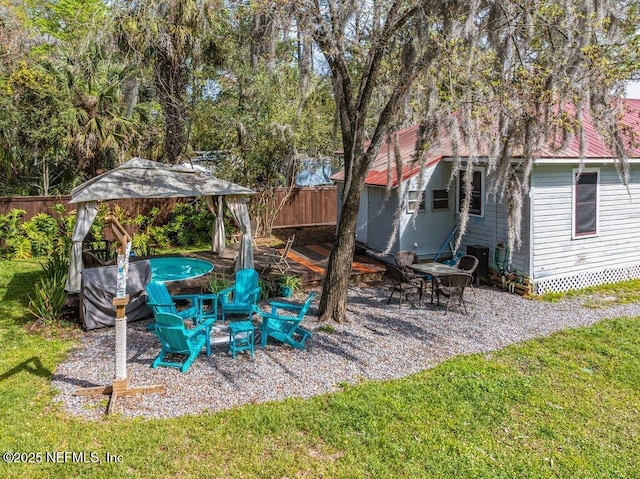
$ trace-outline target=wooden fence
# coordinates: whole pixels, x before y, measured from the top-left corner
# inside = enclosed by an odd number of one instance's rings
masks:
[[[337,191],[335,186],[325,186],[323,187],[305,187],[295,188],[278,215],[274,223],[274,228],[305,226],[335,225],[337,220]],[[286,189],[279,187],[276,191],[276,203],[279,203],[286,193]]]
[[[336,225],[337,212],[336,186],[324,186],[322,187],[305,187],[295,188],[278,215],[274,223],[274,228],[328,225]],[[0,198],[0,214],[5,215],[13,209],[21,209],[27,211],[22,220],[27,220],[39,213],[53,214],[52,207],[58,204],[62,204],[67,212],[74,209],[76,205],[68,203],[71,198],[68,194],[63,196],[10,197]],[[109,203],[118,205],[126,210],[131,217],[146,213],[155,207],[165,208],[170,211],[178,201],[184,201],[183,199],[170,198],[166,199],[135,199],[117,200]],[[283,188],[277,188],[276,193],[276,202],[280,203],[287,190]]]

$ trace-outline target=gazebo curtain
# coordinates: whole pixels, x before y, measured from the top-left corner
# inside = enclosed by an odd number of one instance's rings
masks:
[[[219,254],[223,251],[226,245],[225,238],[225,231],[223,217],[223,197],[218,195],[214,196],[206,196],[205,201],[209,209],[213,214],[215,218],[212,231],[212,251]]]
[[[242,233],[239,252],[235,268],[236,272],[241,269],[254,268],[253,247],[251,233],[250,220],[245,197],[237,195],[230,195],[225,198],[227,206],[231,212]]]
[[[81,286],[81,273],[83,268],[82,257],[82,244],[96,217],[98,210],[96,200],[78,204],[76,223],[72,240],[72,247],[67,282],[65,288],[68,293],[79,293]],[[249,216],[245,197],[241,195],[228,195],[225,201],[242,233],[239,253],[236,263],[235,270],[254,268],[253,246]],[[220,252],[225,248],[223,216],[223,196],[215,196],[216,200],[209,195],[206,199],[209,208],[215,207],[217,210],[212,241],[212,247],[214,251]]]
[[[83,241],[90,229],[97,215],[98,210],[96,201],[92,201],[79,204],[77,211],[77,217],[74,232],[72,238],[72,247],[70,259],[69,272],[65,289],[70,293],[76,293],[80,292],[81,280],[81,274],[83,266],[82,261],[82,245]]]

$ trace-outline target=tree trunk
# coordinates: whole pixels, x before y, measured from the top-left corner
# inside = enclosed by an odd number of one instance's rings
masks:
[[[154,78],[159,102],[162,108],[164,117],[164,157],[167,163],[174,164],[178,163],[187,148],[188,134],[188,122],[187,89],[189,82],[189,76],[186,64],[188,56],[184,54],[176,57],[170,57],[164,54],[156,62],[154,70]]]
[[[303,30],[298,30],[298,58],[299,80],[299,86],[301,98],[301,104],[306,100],[308,93],[311,72],[312,70],[312,47],[311,38]]]
[[[125,106],[126,113],[125,114],[126,118],[131,119],[136,105],[138,101],[139,87],[139,83],[138,78],[134,75],[129,75],[122,83],[122,90],[123,98]]]
[[[268,71],[272,71],[275,67],[275,55],[276,51],[275,38],[275,30],[274,21],[271,14],[258,11],[254,14],[251,37],[250,50],[252,69],[256,70],[261,60],[264,60]]]
[[[164,109],[165,119],[164,156],[168,164],[174,164],[178,163],[187,143],[186,122],[183,116],[185,113],[182,109],[170,104],[166,104]]]
[[[338,322],[346,322],[346,303],[355,243],[355,232],[360,200],[366,174],[366,169],[363,174],[359,174],[353,178],[353,184],[349,190],[342,206],[340,218],[338,225],[336,242],[330,253],[324,282],[323,291],[319,306],[320,320],[324,321],[331,320]]]

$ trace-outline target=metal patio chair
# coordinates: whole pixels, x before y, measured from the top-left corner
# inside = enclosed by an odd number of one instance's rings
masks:
[[[448,298],[445,313],[447,314],[454,299],[458,299],[458,304],[463,306],[465,314],[468,314],[465,301],[463,297],[465,288],[470,285],[473,279],[472,275],[466,272],[461,272],[459,273],[454,273],[442,276],[436,278],[437,282],[436,292],[437,300],[437,304],[440,305],[440,295],[444,296]]]
[[[386,303],[389,304],[392,298],[397,291],[399,294],[399,307],[402,307],[402,299],[403,293],[406,297],[410,292],[418,292],[421,304],[423,293],[424,283],[422,278],[415,276],[409,276],[403,269],[391,264],[387,263],[385,264],[387,275],[392,283],[392,291]]]
[[[479,259],[474,256],[470,255],[463,255],[458,261],[455,266],[459,269],[473,275],[479,264]],[[470,285],[469,285],[475,297],[475,290],[473,286],[473,280]]]
[[[262,273],[270,269],[275,266],[279,270],[281,274],[285,274],[291,267],[287,260],[287,257],[290,251],[296,235],[292,235],[287,241],[284,247],[279,254],[266,253],[265,255],[266,263],[262,271]]]

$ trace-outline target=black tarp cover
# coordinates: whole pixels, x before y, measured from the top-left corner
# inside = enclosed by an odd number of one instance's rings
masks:
[[[84,269],[81,275],[81,295],[80,314],[83,327],[88,330],[115,325],[115,309],[112,303],[116,293],[116,287],[117,265]],[[146,304],[146,296],[145,287],[151,280],[151,270],[149,262],[143,260],[130,263],[129,267],[126,292],[129,296],[129,302],[126,308],[126,319],[130,322],[151,317],[151,312]]]

